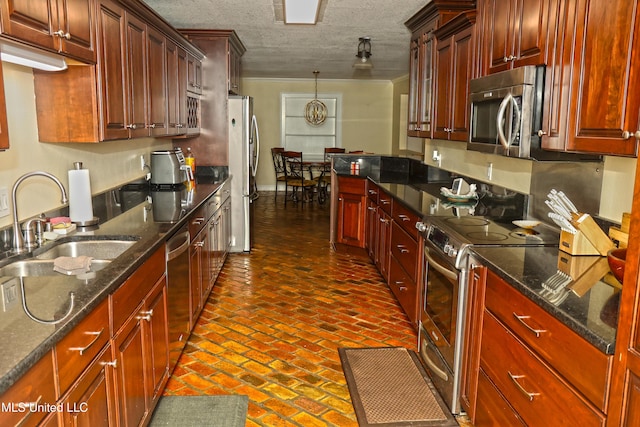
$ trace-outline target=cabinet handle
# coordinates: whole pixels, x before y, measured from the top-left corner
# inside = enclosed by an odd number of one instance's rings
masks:
[[[198,217],[192,221],[192,224],[196,225],[200,225],[206,219],[203,217]]]
[[[146,311],[141,311],[139,316],[136,317],[137,319],[142,320],[151,321],[151,319],[153,315],[153,309]]]
[[[126,128],[134,130],[137,129],[137,125],[135,124],[128,124],[130,125],[126,125]]]
[[[104,330],[104,328],[103,327],[100,331],[96,332],[84,332],[86,333],[84,334],[96,336],[94,338],[87,346],[83,347],[73,347],[69,348],[69,350],[74,351],[78,351],[81,357],[93,344],[95,344],[96,343],[102,334]]]
[[[530,317],[531,316],[526,316],[518,315],[514,312],[513,311],[513,316],[524,326],[530,331],[536,335],[536,338],[539,338],[541,333],[543,333],[547,332],[546,330],[542,329],[536,329],[532,327],[525,322],[525,319],[529,319]]]
[[[64,38],[67,40],[70,40],[71,38],[71,37],[70,33],[66,32],[66,34],[63,30],[59,30],[53,33],[54,35],[59,37]]]
[[[391,202],[390,200],[386,199],[381,199],[380,202],[382,204],[390,204]]]
[[[378,193],[374,190],[368,190],[369,194],[374,195],[375,195]]]
[[[518,381],[518,379],[526,377],[523,375],[514,375],[510,372],[508,370],[508,374],[510,378],[519,390],[521,392],[527,397],[529,401],[533,401],[534,397],[539,395],[539,393],[528,392]]]
[[[103,366],[110,366],[116,369],[118,364],[117,359],[110,362],[101,362],[99,363]]]
[[[16,427],[23,426],[28,419],[29,419],[31,415],[37,412],[37,410],[33,411],[29,410],[25,416],[15,424]],[[27,407],[33,407],[37,408],[40,403],[42,399],[42,395],[40,395],[36,400],[35,402],[25,402]]]
[[[367,209],[371,211],[375,211],[377,209],[374,207],[368,207]]]
[[[542,130],[538,130],[537,134],[539,137],[543,137],[544,136],[548,134],[546,132]]]
[[[153,129],[157,126],[155,125],[157,124],[153,123],[147,126],[150,128]]]
[[[403,245],[397,245],[397,247],[402,254],[408,253],[410,252],[409,249],[405,248],[407,247]]]
[[[634,135],[636,139],[640,140],[640,130],[639,130],[635,132]]]
[[[517,57],[513,55],[509,55],[508,57],[504,57],[503,60],[506,63],[512,61],[513,61],[518,58]]]
[[[195,246],[199,247],[203,247],[204,245],[204,241],[198,241],[200,242],[196,242],[195,245]]]
[[[380,222],[385,224],[389,222],[388,220],[384,218],[380,218]]]
[[[401,214],[397,216],[403,221],[406,222],[406,221],[410,221],[410,218],[408,216]]]
[[[622,138],[626,140],[626,139],[630,139],[633,135],[632,133],[626,130],[622,132]]]

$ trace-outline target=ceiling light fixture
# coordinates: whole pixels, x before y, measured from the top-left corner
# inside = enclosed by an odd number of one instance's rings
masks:
[[[0,42],[0,60],[28,67],[46,71],[61,71],[66,69],[67,65],[64,57],[38,49],[4,40]]]
[[[356,55],[357,58],[352,66],[357,69],[369,69],[373,68],[373,64],[370,58],[372,56],[371,49],[371,37],[359,37],[358,51]]]
[[[284,0],[284,20],[285,24],[316,24],[318,19],[320,4],[320,0]]]
[[[317,91],[317,80],[319,72],[318,70],[313,71],[315,78],[315,98],[311,101],[306,104],[305,109],[305,119],[309,124],[314,126],[318,126],[324,123],[326,119],[327,115],[327,108],[325,104],[317,99],[318,98]]]

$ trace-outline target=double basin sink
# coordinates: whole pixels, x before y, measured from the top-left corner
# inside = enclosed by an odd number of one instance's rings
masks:
[[[95,272],[104,268],[113,260],[121,255],[138,241],[138,236],[119,236],[112,239],[106,238],[88,240],[84,237],[78,237],[56,243],[48,248],[44,247],[34,251],[33,257],[12,262],[0,268],[0,276],[28,277],[33,276],[52,276],[62,274],[54,271],[54,260],[59,257],[71,257],[88,256],[93,258],[91,265],[91,271]]]

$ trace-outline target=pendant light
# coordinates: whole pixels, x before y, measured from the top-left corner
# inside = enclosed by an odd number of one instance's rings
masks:
[[[313,71],[315,78],[315,98],[311,101],[306,104],[305,109],[305,119],[309,124],[314,126],[318,126],[324,123],[326,119],[327,115],[327,108],[325,104],[317,99],[317,80],[319,72],[318,70]]]
[[[353,68],[367,70],[373,68],[373,64],[370,57],[372,56],[371,49],[371,37],[360,37],[357,50],[356,59],[353,65]]]

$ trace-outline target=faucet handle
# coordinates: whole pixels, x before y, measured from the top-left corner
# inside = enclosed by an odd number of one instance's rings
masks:
[[[41,217],[37,217],[25,221],[22,226],[24,241],[25,248],[29,250],[34,248],[38,246],[42,241],[42,224],[46,224],[47,220]],[[33,223],[36,223],[36,230],[34,231]]]

